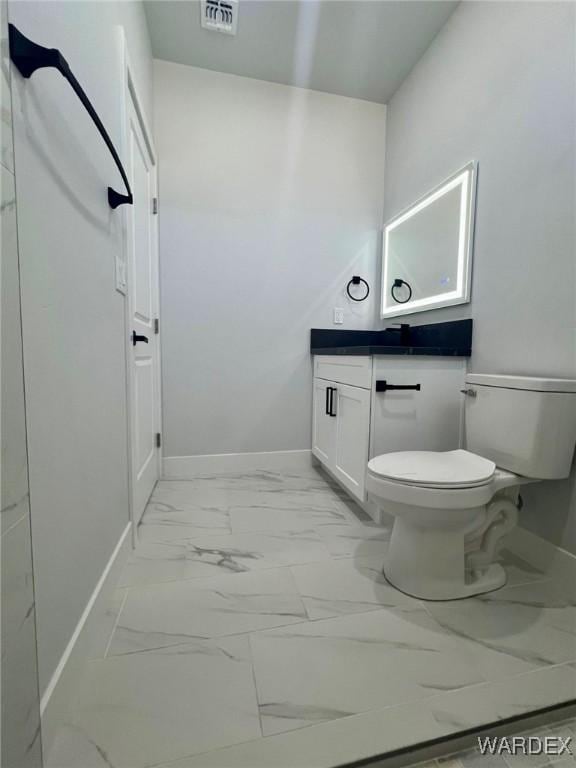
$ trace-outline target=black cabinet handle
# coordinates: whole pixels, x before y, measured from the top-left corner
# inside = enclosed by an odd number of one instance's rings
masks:
[[[421,389],[421,384],[407,385],[398,385],[388,384],[386,380],[376,380],[376,392],[383,392],[391,390],[413,390],[420,391]]]
[[[330,397],[331,389],[330,387],[326,387],[325,394],[325,413],[326,415],[330,415]]]
[[[134,347],[139,342],[149,343],[149,341],[148,337],[143,335],[138,335],[134,330],[132,333],[132,343]]]
[[[334,417],[336,417],[337,413],[333,411],[334,401],[334,395],[337,391],[337,389],[331,386],[330,391],[330,397],[329,412],[329,416]]]

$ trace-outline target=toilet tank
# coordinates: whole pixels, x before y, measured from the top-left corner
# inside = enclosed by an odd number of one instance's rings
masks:
[[[530,478],[549,479],[565,478],[569,475],[576,442],[576,380],[535,378],[519,376],[468,374],[466,378],[465,419],[465,431],[466,448],[471,452],[492,460],[499,467]]]

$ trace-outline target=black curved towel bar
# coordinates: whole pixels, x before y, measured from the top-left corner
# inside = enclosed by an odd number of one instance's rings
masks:
[[[9,32],[10,54],[12,61],[23,77],[29,78],[37,69],[49,67],[56,68],[69,83],[92,119],[109,150],[119,171],[126,188],[128,194],[121,194],[108,186],[108,202],[112,209],[124,204],[133,204],[133,197],[127,177],[117,152],[102,122],[83,89],[71,71],[67,61],[58,49],[44,47],[35,43],[22,34],[13,24],[9,24]]]

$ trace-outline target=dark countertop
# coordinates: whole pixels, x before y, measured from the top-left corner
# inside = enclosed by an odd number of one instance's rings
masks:
[[[398,345],[392,346],[386,346],[372,345],[370,346],[352,346],[348,347],[342,346],[330,348],[315,348],[311,350],[311,354],[320,355],[398,355],[461,356],[468,357],[472,354],[470,348],[444,347],[410,347]]]
[[[472,319],[455,321],[418,326],[410,326],[408,340],[410,344],[400,344],[400,334],[398,330],[390,329],[375,331],[328,329],[311,329],[310,353],[318,355],[406,355],[429,356],[455,356],[470,357],[472,348]]]

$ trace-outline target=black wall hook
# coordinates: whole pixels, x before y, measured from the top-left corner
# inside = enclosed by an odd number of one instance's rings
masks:
[[[365,280],[359,276],[353,276],[351,280],[348,283],[346,289],[347,294],[350,299],[357,302],[361,302],[365,300],[368,296],[370,292],[370,287],[366,280]],[[364,296],[360,297],[355,297],[351,294],[350,289],[351,285],[359,285],[360,283],[364,284],[366,288],[366,292]]]
[[[34,42],[21,33],[13,24],[9,24],[9,39],[11,60],[24,78],[29,78],[38,69],[50,67],[58,70],[71,86],[93,121],[111,154],[119,171],[126,188],[126,194],[120,193],[108,186],[108,202],[112,209],[124,204],[133,204],[133,195],[124,169],[117,152],[101,120],[83,89],[71,71],[67,61],[58,49],[44,47]]]

